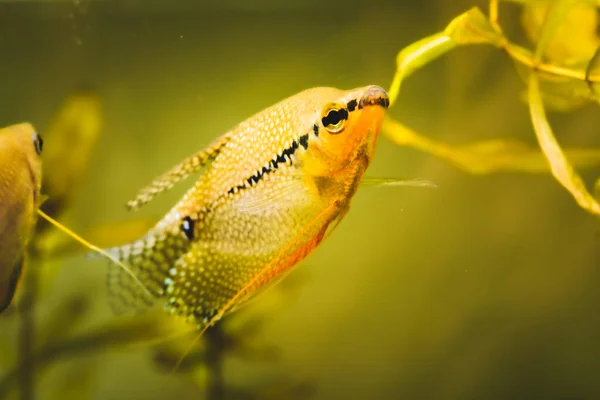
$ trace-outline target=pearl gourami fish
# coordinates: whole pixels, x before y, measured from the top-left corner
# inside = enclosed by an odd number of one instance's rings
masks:
[[[345,91],[326,87],[308,89],[267,108],[233,128],[204,149],[184,160],[143,189],[127,207],[137,209],[190,174],[202,170],[201,176],[176,205],[145,235],[135,242],[108,250],[111,255],[126,264],[137,278],[137,282],[121,268],[111,264],[108,276],[109,295],[116,310],[142,309],[156,305],[162,305],[167,312],[184,318],[204,329],[246,301],[267,285],[278,281],[313,250],[344,216],[372,158],[389,99],[385,89],[373,85]]]

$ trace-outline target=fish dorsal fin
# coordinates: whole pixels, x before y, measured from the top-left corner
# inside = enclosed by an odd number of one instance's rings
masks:
[[[198,171],[214,160],[220,152],[223,147],[227,144],[230,138],[228,135],[224,135],[211,144],[211,145],[197,153],[187,158],[153,181],[152,183],[141,190],[135,198],[127,203],[128,210],[135,210],[147,203],[159,194],[172,188],[177,183],[184,179],[191,174]]]

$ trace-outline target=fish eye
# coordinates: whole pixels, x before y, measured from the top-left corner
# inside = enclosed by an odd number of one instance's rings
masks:
[[[33,145],[35,150],[38,155],[41,155],[43,147],[43,140],[41,136],[39,134],[35,133],[32,135],[32,139]]]
[[[333,134],[337,134],[342,132],[344,128],[349,115],[348,110],[344,104],[336,102],[333,102],[324,107],[321,114],[321,121],[323,126],[329,133]]]

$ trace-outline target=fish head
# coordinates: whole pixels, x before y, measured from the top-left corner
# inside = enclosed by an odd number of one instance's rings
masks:
[[[19,155],[19,161],[13,160],[13,168],[17,167],[27,169],[29,173],[29,184],[34,193],[35,200],[38,199],[41,186],[42,171],[41,164],[41,156],[43,148],[43,140],[32,125],[28,123],[20,123],[0,130],[0,136],[5,136],[2,141],[6,146],[6,151],[10,151],[14,156]]]
[[[376,143],[386,110],[389,105],[389,98],[387,92],[381,87],[374,85],[363,87],[346,91],[334,90],[327,92],[327,98],[323,98],[313,116],[315,134],[318,128],[317,140],[312,141],[305,164],[306,169],[317,175],[324,175],[334,173],[343,169],[359,160],[369,163],[373,156]]]

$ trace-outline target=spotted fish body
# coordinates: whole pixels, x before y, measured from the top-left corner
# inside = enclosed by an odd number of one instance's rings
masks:
[[[42,141],[30,124],[24,123],[0,129],[0,312],[7,308],[12,300],[22,273],[22,267],[25,250],[31,236],[36,219],[36,212],[40,200],[41,166],[40,154],[42,150]]]
[[[136,209],[193,172],[206,169],[194,185],[154,228],[138,241],[112,250],[112,254],[129,264],[143,286],[138,284],[120,268],[113,266],[109,273],[109,288],[114,305],[139,308],[160,302],[169,313],[185,317],[204,328],[246,300],[307,256],[320,242],[330,226],[343,217],[372,157],[383,117],[389,102],[386,92],[377,85],[346,91],[330,88],[315,88],[304,91],[258,113],[218,139],[206,149],[188,158],[141,191],[137,198],[129,203],[130,209]]]

